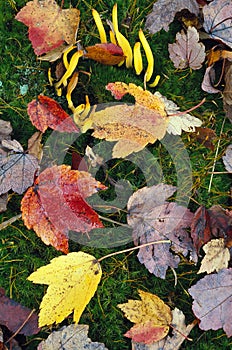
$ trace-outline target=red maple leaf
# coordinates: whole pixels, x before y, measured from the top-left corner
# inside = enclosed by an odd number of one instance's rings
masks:
[[[27,111],[29,116],[32,123],[36,128],[42,132],[45,132],[48,127],[57,131],[70,133],[75,132],[79,132],[79,130],[72,119],[62,108],[56,101],[51,98],[47,97],[48,96],[39,95],[37,100],[31,101],[28,105]]]
[[[104,227],[99,218],[97,213],[91,208],[84,199],[101,189],[107,188],[97,181],[87,172],[75,170],[71,170],[70,166],[62,165],[45,169],[37,178],[33,187],[30,187],[24,196],[21,203],[22,216],[24,223],[28,229],[33,228],[36,233],[42,240],[45,244],[54,246],[58,250],[68,254],[68,231],[71,230],[84,233],[88,233],[91,229]]]

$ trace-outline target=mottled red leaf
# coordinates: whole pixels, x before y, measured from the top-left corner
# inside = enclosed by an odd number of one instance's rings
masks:
[[[21,334],[28,336],[36,334],[41,330],[38,328],[38,316],[33,312],[32,314],[30,309],[5,296],[5,292],[3,288],[0,288],[0,324],[5,326],[13,333],[20,329],[19,332]],[[25,325],[20,330],[22,324],[26,321]],[[32,316],[29,317],[30,313]]]
[[[44,0],[42,1],[34,0],[28,2],[18,13],[15,18],[29,27],[29,38],[31,41],[36,55],[41,55],[58,47],[64,43],[71,44],[75,43],[77,30],[79,25],[80,13],[78,9],[73,8],[62,10],[58,5],[55,0]]]
[[[231,321],[232,309],[232,268],[228,269],[221,269],[218,273],[207,275],[199,281],[193,286],[188,290],[190,294],[194,300],[192,308],[195,315],[200,321],[199,327],[204,330],[210,330],[208,329],[216,330],[222,328],[226,333],[228,337],[232,336],[232,325]]]
[[[197,259],[191,238],[186,230],[191,224],[193,215],[188,209],[173,202],[169,203],[164,200],[175,192],[175,188],[169,185],[159,184],[159,185],[140,189],[131,196],[128,201],[128,208],[129,214],[127,219],[129,224],[133,229],[133,237],[136,245],[143,244],[155,241],[166,240],[170,240],[170,242],[153,244],[146,247],[141,247],[138,254],[139,261],[144,264],[149,271],[159,277],[165,280],[166,272],[168,267],[177,268],[180,258],[174,253],[181,253],[186,257],[190,251],[192,260],[196,261]]]
[[[191,226],[191,236],[193,240],[194,246],[197,252],[198,254],[199,252],[201,247],[211,239],[212,237],[210,226],[210,217],[208,212],[206,208],[202,206],[200,206],[195,213],[193,219]]]
[[[87,173],[88,169],[88,166],[83,156],[82,158],[81,156],[78,152],[74,151],[72,153],[72,164],[71,166],[72,170],[86,171]]]
[[[89,46],[85,48],[86,52],[84,56],[91,59],[103,64],[108,65],[114,65],[118,64],[124,60],[125,58],[123,51],[120,47],[112,43],[102,43],[100,44],[96,44],[93,46]]]
[[[215,0],[203,7],[204,22],[203,26],[207,33],[214,39],[220,40],[231,48],[232,48],[232,4],[231,0]]]
[[[33,228],[37,235],[42,239],[45,244],[54,246],[56,249],[68,254],[68,231],[71,230],[84,233],[88,233],[91,229],[96,228],[103,227],[98,215],[88,204],[84,199],[101,189],[106,189],[88,173],[83,171],[71,170],[69,166],[62,165],[45,169],[36,179],[34,187],[29,188],[22,200],[21,204],[22,216],[24,223],[29,229]]]
[[[39,95],[37,100],[31,101],[28,105],[27,111],[29,116],[32,123],[36,128],[42,132],[45,132],[48,127],[57,131],[62,132],[66,132],[70,133],[75,132],[80,132],[76,125],[72,119],[62,108],[56,101],[51,98],[47,97],[48,96]]]
[[[0,154],[0,194],[5,193],[11,189],[17,193],[22,194],[27,188],[33,184],[35,174],[38,169],[38,160],[32,155],[25,153],[20,143],[15,140],[2,140],[2,146],[8,151],[6,156]]]

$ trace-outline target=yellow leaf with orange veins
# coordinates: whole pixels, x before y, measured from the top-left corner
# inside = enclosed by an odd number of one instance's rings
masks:
[[[92,256],[83,252],[73,252],[66,255],[60,256],[51,260],[50,264],[41,267],[27,278],[34,283],[45,284],[49,285],[47,292],[43,298],[40,306],[39,323],[40,327],[53,324],[54,322],[59,323],[61,322],[74,311],[73,319],[77,324],[86,306],[93,296],[101,279],[102,272],[101,267],[97,260]]]
[[[172,320],[172,314],[169,306],[164,303],[159,297],[153,294],[139,290],[139,294],[141,298],[141,301],[137,300],[128,300],[128,303],[123,304],[119,304],[118,307],[125,313],[125,317],[135,324],[125,335],[131,339],[136,342],[141,342],[146,344],[150,344],[154,342],[164,338],[168,334],[169,330],[169,326]]]

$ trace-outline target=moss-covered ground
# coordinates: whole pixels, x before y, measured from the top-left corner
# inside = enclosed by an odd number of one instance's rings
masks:
[[[155,57],[155,73],[162,75],[157,89],[164,95],[178,104],[184,111],[199,103],[205,96],[206,102],[193,113],[203,121],[203,125],[216,131],[215,148],[211,150],[197,142],[195,138],[184,133],[182,140],[191,160],[193,182],[189,208],[194,212],[200,204],[208,208],[216,204],[229,209],[229,193],[231,178],[225,171],[221,158],[227,145],[231,142],[231,124],[224,117],[221,95],[210,95],[201,91],[201,83],[205,68],[195,71],[188,69],[181,71],[176,70],[168,56],[167,44],[175,41],[175,33],[181,28],[179,22],[173,22],[169,31],[147,36]],[[103,277],[94,297],[81,317],[81,322],[90,325],[89,334],[93,341],[103,342],[111,350],[131,349],[130,341],[122,335],[131,327],[131,323],[124,318],[121,311],[117,308],[117,304],[126,302],[128,298],[138,299],[138,288],[156,294],[172,307],[176,306],[184,312],[187,322],[192,322],[194,318],[191,308],[192,300],[187,291],[190,286],[196,283],[199,278],[197,274],[199,266],[195,266],[183,258],[176,272],[178,277],[177,286],[174,288],[174,275],[169,269],[165,281],[152,275],[138,262],[135,251],[107,259],[102,262]],[[37,60],[27,35],[27,27],[13,19],[19,10],[26,4],[26,0],[5,0],[0,2],[1,45],[0,64],[0,118],[11,122],[13,129],[13,136],[26,150],[28,138],[36,131],[30,121],[26,111],[28,103],[41,93],[56,99],[68,112],[65,97],[57,97],[53,88],[49,86],[47,75],[48,63]],[[42,243],[33,231],[27,230],[22,221],[18,220],[0,232],[0,286],[4,288],[8,296],[28,307],[38,310],[42,298],[46,290],[46,286],[33,284],[27,280],[28,275],[39,267],[46,264],[53,258],[62,254],[53,248]],[[143,87],[143,75],[137,76],[133,70],[122,67],[108,67],[92,61],[84,60],[78,68],[92,73],[90,79],[83,74],[77,87],[75,97],[76,104],[83,103],[85,94],[89,95],[91,103],[113,102],[113,96],[104,88],[107,83],[117,81],[132,82]],[[84,46],[100,42],[90,11],[93,7],[100,12],[104,21],[111,18],[111,12],[114,1],[93,0],[87,1],[66,0],[64,6],[68,7],[70,3],[81,10],[81,21],[78,36]],[[127,17],[131,17],[130,28],[122,27],[122,31],[133,45],[137,39],[139,28],[144,26],[146,16],[152,8],[152,1],[118,1],[119,23],[125,21]],[[222,330],[203,332],[196,326],[191,333],[192,342],[184,341],[182,348],[188,350],[203,350],[230,349],[232,344]],[[114,179],[125,179],[131,182],[133,191],[146,185],[146,181],[141,170],[123,160],[116,159],[108,162],[107,175]],[[159,159],[166,183],[176,184],[176,175],[173,162],[164,146],[158,142],[148,147],[149,151]],[[112,249],[99,249],[80,245],[70,240],[70,251],[82,250],[91,254],[97,258],[120,249],[132,247],[133,243]],[[11,193],[7,211],[1,214],[1,222],[20,213],[21,196]],[[36,336],[25,339],[24,349],[35,349],[39,341],[47,337],[52,329],[46,327]],[[73,145],[82,156],[88,143],[91,147],[98,142],[87,133]],[[109,218],[125,223],[125,212],[108,215]],[[222,172],[213,176],[210,192],[209,187],[212,169],[216,159],[215,171]],[[111,188],[108,192],[109,199],[113,198],[113,187],[106,179],[105,184]],[[99,171],[98,178],[104,182],[105,175]],[[219,142],[218,154],[215,159],[215,153]],[[49,133],[44,133],[44,143]],[[71,317],[64,324],[72,321]]]

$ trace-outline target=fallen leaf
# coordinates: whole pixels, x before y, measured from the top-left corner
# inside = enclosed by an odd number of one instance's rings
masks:
[[[196,139],[197,143],[198,142],[207,148],[208,148],[213,151],[214,151],[214,144],[215,143],[211,142],[215,140],[217,136],[214,130],[211,129],[206,127],[196,127],[195,131],[196,131],[192,136],[193,139]]]
[[[125,56],[124,56],[122,48],[112,43],[102,43],[100,44],[96,44],[93,46],[89,46],[85,48],[86,54],[85,52],[84,57],[94,60],[102,64],[107,65],[116,65],[125,60]]]
[[[33,48],[36,55],[41,55],[58,47],[65,43],[70,44],[74,44],[76,40],[76,33],[78,29],[80,17],[80,13],[78,9],[74,8],[66,9],[61,9],[58,5],[55,0],[44,0],[42,1],[34,0],[28,2],[18,13],[15,18],[29,27],[29,38],[32,43]]]
[[[19,330],[19,333],[28,336],[36,334],[41,330],[38,328],[38,316],[28,308],[7,297],[3,288],[0,288],[0,324],[5,326],[13,333]]]
[[[26,227],[35,231],[45,244],[54,246],[56,249],[66,253],[68,252],[68,231],[71,230],[84,233],[88,233],[91,229],[96,228],[103,227],[98,215],[87,203],[84,199],[101,189],[107,188],[91,177],[90,173],[76,170],[71,170],[70,166],[62,165],[60,166],[55,166],[46,169],[39,175],[35,181],[34,187],[30,187],[24,196],[21,202],[22,218]]]
[[[62,108],[56,101],[51,98],[47,97],[48,96],[39,95],[37,100],[31,101],[28,105],[27,111],[31,121],[34,126],[43,133],[45,132],[48,127],[54,130],[61,132],[66,132],[70,133],[75,132],[79,132],[78,128],[72,119]]]
[[[208,211],[210,218],[210,227],[212,235],[216,238],[223,238],[228,241],[232,239],[232,212],[224,209],[219,205],[213,205]]]
[[[198,281],[195,285],[191,287],[188,291],[193,298],[194,299],[192,309],[195,315],[200,321],[199,327],[203,330],[208,330],[210,329],[215,330],[223,328],[228,337],[232,336],[232,325],[231,321],[232,307],[232,292],[231,288],[232,282],[232,268],[228,269],[221,269],[218,273],[207,275],[203,278]]]
[[[2,156],[0,153],[0,193],[6,193],[11,189],[17,193],[22,194],[26,189],[32,185],[34,181],[34,177],[39,167],[38,164],[38,160],[33,156],[25,153],[22,147],[18,141],[14,140],[2,140],[2,146],[8,150],[7,156]]]
[[[36,132],[29,138],[28,143],[28,154],[32,155],[39,160],[39,162],[41,161],[43,153],[43,147],[41,143],[42,139],[42,133],[40,132]]]
[[[232,105],[232,62],[226,61],[224,74],[225,86],[224,90],[223,91],[223,100],[224,104],[226,104],[230,106]],[[231,53],[232,55],[232,52],[230,52]]]
[[[220,90],[215,87],[214,88],[215,76],[215,71],[214,66],[209,66],[211,67],[207,67],[205,72],[203,80],[201,86],[202,90],[203,90],[209,93],[216,93],[221,92]]]
[[[176,13],[184,9],[188,9],[189,11],[197,16],[199,12],[199,7],[196,0],[159,0],[153,4],[153,8],[152,12],[148,15],[146,20],[145,27],[151,34],[153,34],[159,31],[163,28],[167,33],[169,29],[169,24],[173,21]]]
[[[49,264],[41,267],[27,278],[34,283],[45,284],[49,285],[47,292],[43,298],[40,306],[39,323],[40,327],[53,324],[54,322],[59,323],[61,322],[74,311],[73,320],[77,324],[86,306],[93,296],[101,279],[102,272],[101,267],[97,260],[92,256],[83,252],[79,251],[60,256],[51,260]]]
[[[203,26],[205,30],[210,36],[212,38],[221,41],[227,45],[232,49],[232,5],[231,0],[215,0],[206,5],[203,8],[203,13],[204,19]]]
[[[148,344],[134,343],[133,341],[133,350],[178,350],[186,339],[190,332],[196,324],[196,322],[192,322],[192,323],[186,326],[185,321],[185,317],[182,311],[177,308],[175,308],[172,312],[172,323],[171,321],[172,329],[172,333],[161,340],[158,341],[152,344],[146,345]]]
[[[216,45],[211,49],[210,50],[207,55],[207,63],[208,67],[219,61],[223,59],[227,59],[231,61],[232,59],[232,52],[224,49],[222,47],[224,46],[220,45]]]
[[[90,338],[88,338],[88,333],[89,325],[84,325],[82,324],[78,325],[70,324],[72,325],[62,327],[59,331],[54,331],[49,335],[47,339],[41,342],[38,346],[37,350],[55,350],[59,349],[65,345],[65,350],[87,350],[85,349],[92,350],[107,350],[104,344],[96,342],[92,342]]]
[[[8,194],[2,194],[4,195],[0,195],[0,213],[6,211],[7,209],[8,198]]]
[[[194,246],[198,254],[199,254],[200,248],[212,238],[211,230],[210,225],[210,217],[208,211],[204,206],[200,206],[196,211],[193,218],[191,225],[191,238],[192,236]]]
[[[153,94],[156,96],[163,102],[168,118],[168,120],[167,133],[175,135],[181,135],[183,130],[184,131],[189,132],[193,132],[197,129],[195,128],[198,127],[202,124],[201,120],[187,113],[185,113],[181,112],[181,115],[178,115],[179,111],[180,108],[172,101],[168,99],[157,91]]]
[[[232,144],[228,146],[226,150],[225,155],[221,158],[223,158],[223,160],[226,170],[230,173],[232,173]]]
[[[206,56],[205,51],[205,47],[203,43],[199,42],[199,35],[195,27],[188,27],[186,35],[183,30],[176,34],[176,42],[168,45],[169,56],[174,64],[175,68],[182,69],[189,67],[196,70],[201,68]]]
[[[191,224],[193,215],[188,209],[173,202],[168,203],[166,199],[176,191],[175,187],[163,184],[150,187],[145,187],[137,191],[129,198],[127,207],[128,211],[127,221],[129,226],[133,227],[133,237],[135,245],[157,241],[157,244],[152,244],[146,247],[139,248],[138,258],[140,262],[145,265],[148,270],[156,276],[165,279],[166,273],[168,267],[177,268],[180,261],[180,257],[174,253],[181,253],[186,257],[190,251],[192,260],[197,261],[195,250],[193,246],[192,241],[186,230]],[[163,243],[159,243],[160,240],[168,241]]]
[[[114,96],[118,99],[123,97],[127,93],[131,94],[135,99],[135,105],[121,104],[112,104],[109,108],[109,103],[104,109],[97,111],[95,107],[87,120],[88,128],[94,128],[93,136],[100,139],[105,139],[108,141],[118,141],[113,148],[113,158],[118,158],[125,157],[133,152],[137,152],[141,150],[149,143],[153,143],[158,139],[162,139],[166,132],[167,122],[166,114],[162,101],[148,91],[130,83],[129,85],[119,82],[114,83],[109,83],[106,88],[111,91]]]
[[[125,335],[127,337],[132,338],[133,341],[150,344],[159,340],[163,338],[168,334],[169,330],[169,326],[172,320],[172,315],[169,306],[164,303],[159,297],[153,294],[139,290],[139,294],[141,298],[141,301],[137,300],[128,300],[128,303],[123,304],[119,304],[118,307],[125,313],[125,317],[135,324]]]
[[[228,267],[228,263],[230,260],[230,253],[229,249],[225,247],[225,240],[222,238],[218,239],[213,239],[203,246],[203,249],[205,253],[206,254],[201,262],[201,266],[198,272],[199,273],[207,272],[208,274],[215,271],[217,272],[223,268],[227,268]]]
[[[39,60],[44,61],[54,62],[60,58],[61,58],[63,54],[69,47],[73,46],[73,43],[68,45],[67,44],[63,44],[60,46],[56,48],[41,56],[37,57]]]

